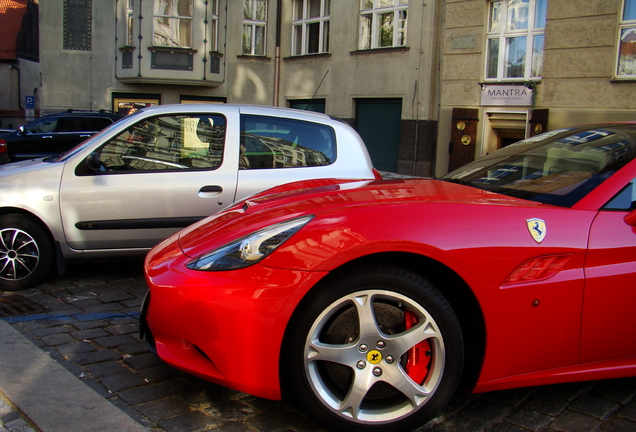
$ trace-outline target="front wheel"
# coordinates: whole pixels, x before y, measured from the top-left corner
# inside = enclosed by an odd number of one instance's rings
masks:
[[[14,291],[31,287],[41,282],[49,273],[52,267],[54,251],[50,238],[39,224],[27,216],[14,214],[0,216],[0,290]]]
[[[463,343],[461,330],[452,308],[437,289],[419,276],[399,268],[365,268],[344,276],[329,286],[325,286],[302,303],[291,325],[289,374],[287,382],[295,396],[313,416],[323,421],[331,428],[350,431],[383,431],[410,430],[423,424],[437,413],[451,398],[460,377],[463,361]]]

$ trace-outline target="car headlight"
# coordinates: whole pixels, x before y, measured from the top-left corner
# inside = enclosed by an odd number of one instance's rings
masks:
[[[185,265],[190,269],[208,271],[219,271],[239,269],[255,264],[270,254],[309,222],[315,216],[310,215],[293,219],[273,225],[241,238],[203,255]]]

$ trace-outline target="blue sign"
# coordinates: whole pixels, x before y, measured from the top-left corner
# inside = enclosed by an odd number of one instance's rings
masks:
[[[35,97],[33,96],[25,96],[25,101],[26,109],[34,109],[35,105]]]

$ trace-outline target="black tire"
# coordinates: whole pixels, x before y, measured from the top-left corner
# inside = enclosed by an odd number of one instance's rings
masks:
[[[9,214],[0,216],[0,289],[8,291],[15,291],[32,287],[43,281],[50,273],[54,259],[54,251],[52,242],[47,233],[38,222],[27,216],[18,214]]]
[[[424,424],[444,407],[455,391],[462,371],[464,351],[461,328],[451,306],[436,288],[421,277],[404,270],[388,267],[367,267],[349,273],[309,294],[294,314],[281,357],[285,359],[281,370],[284,386],[310,414],[331,429],[351,431],[386,431],[411,430]]]

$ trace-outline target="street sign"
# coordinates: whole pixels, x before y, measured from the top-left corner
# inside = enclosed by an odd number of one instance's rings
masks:
[[[36,108],[35,107],[35,97],[33,96],[25,96],[25,107],[27,110]]]

